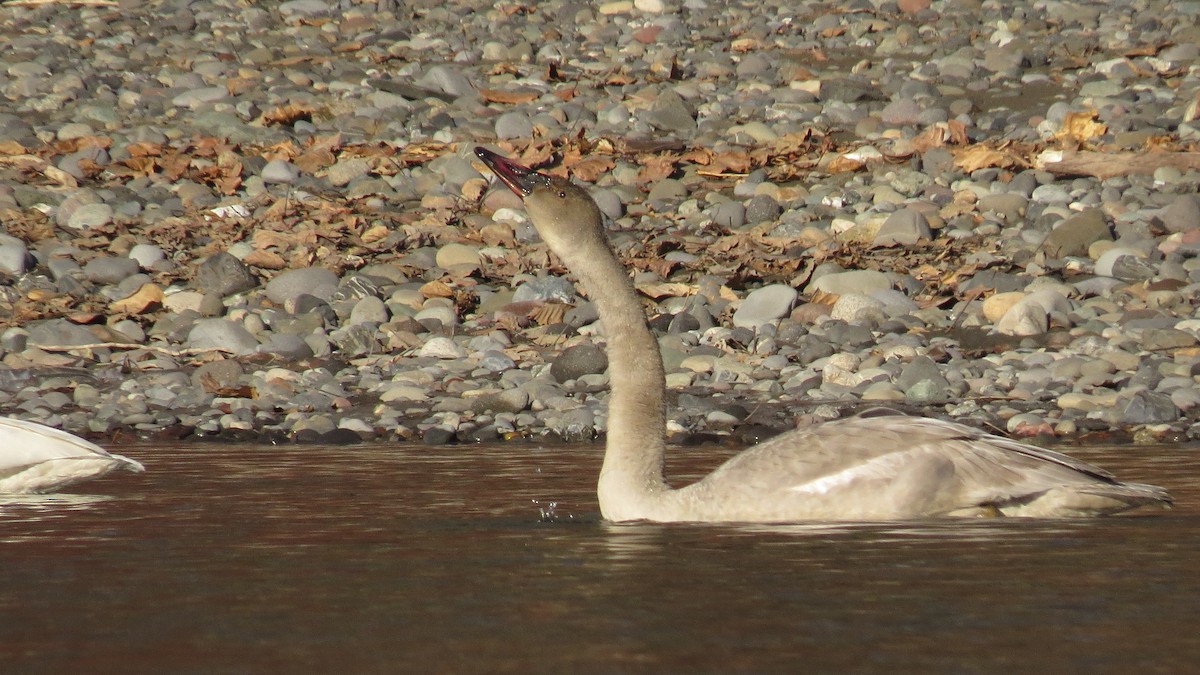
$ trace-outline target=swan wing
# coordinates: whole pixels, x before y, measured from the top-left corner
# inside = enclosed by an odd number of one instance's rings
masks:
[[[129,458],[108,452],[93,443],[64,431],[33,422],[10,418],[0,418],[0,492],[13,493],[49,492],[79,481],[100,476],[118,468],[123,468],[138,472],[145,470],[142,464]]]
[[[1062,454],[999,437],[959,424],[928,418],[875,413],[838,420],[785,433],[736,456],[694,487],[697,501],[746,504],[746,519],[767,509],[778,520],[822,518],[865,519],[951,515],[1013,515],[1070,516],[1117,512],[1149,503],[1170,504],[1170,497],[1159,487],[1121,483],[1105,470]]]

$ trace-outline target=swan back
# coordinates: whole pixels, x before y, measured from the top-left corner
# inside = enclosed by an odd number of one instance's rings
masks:
[[[10,418],[0,418],[0,493],[42,493],[56,491],[77,482],[101,476],[119,468],[140,472],[144,470],[143,464],[123,456],[109,453],[91,442],[64,431],[29,421]]]

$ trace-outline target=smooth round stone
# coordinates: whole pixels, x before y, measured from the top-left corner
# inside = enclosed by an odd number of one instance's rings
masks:
[[[492,372],[503,372],[515,368],[517,365],[515,361],[501,351],[497,350],[488,350],[483,352],[479,359],[479,366]]]
[[[449,243],[438,249],[435,259],[436,265],[441,268],[446,269],[461,265],[477,267],[483,263],[478,249],[459,243]]]
[[[900,126],[913,125],[919,123],[922,110],[920,105],[911,99],[899,99],[886,105],[880,113],[880,119],[886,124],[893,126]]]
[[[112,207],[104,203],[93,203],[81,205],[73,211],[67,220],[66,225],[72,228],[85,230],[105,226],[112,222],[114,211]]]
[[[932,232],[927,219],[921,212],[907,208],[896,211],[889,215],[874,237],[872,244],[876,246],[903,245],[911,245],[923,241],[929,241],[932,237]]]
[[[435,336],[427,340],[421,348],[417,350],[417,356],[444,359],[448,360],[452,359],[456,360],[465,358],[467,354],[466,350],[450,338],[442,336]]]
[[[171,102],[174,106],[194,109],[202,105],[226,98],[229,94],[228,90],[223,86],[213,86],[193,89],[183,92],[173,97]]]
[[[984,300],[982,304],[982,310],[985,317],[988,321],[994,323],[999,320],[1018,302],[1026,296],[1026,293],[1018,291],[1011,291],[1009,292],[995,293]]]
[[[312,357],[315,352],[301,336],[289,333],[272,333],[258,348],[259,352],[277,355],[289,359],[302,359]]]
[[[192,284],[202,292],[219,298],[238,293],[257,287],[258,279],[244,263],[233,255],[223,251],[215,253],[204,260],[197,268]]]
[[[1150,278],[1156,271],[1152,263],[1145,260],[1145,255],[1141,251],[1119,246],[1107,249],[1097,260],[1095,266],[1095,273],[1104,277],[1115,278],[1130,281]]]
[[[141,269],[150,269],[157,263],[165,259],[165,254],[161,248],[154,244],[135,244],[128,253],[128,257],[136,261]]]
[[[526,113],[515,111],[511,111],[498,116],[495,123],[495,132],[498,139],[528,138],[532,137],[534,129],[533,122]]]
[[[564,350],[553,360],[550,370],[551,376],[560,383],[578,379],[586,375],[604,373],[608,366],[607,356],[603,350],[591,342],[570,347]]]
[[[458,316],[454,308],[450,306],[436,305],[432,305],[424,308],[419,311],[413,316],[414,320],[423,323],[430,321],[435,321],[439,325],[443,327],[448,327],[458,325]]]
[[[717,205],[713,211],[713,222],[719,226],[731,229],[739,229],[745,224],[747,219],[746,208],[742,203],[734,201],[728,201]]]
[[[443,64],[432,66],[417,82],[421,85],[456,97],[472,95],[477,91],[467,77],[456,67]]]
[[[420,386],[404,383],[387,383],[379,395],[380,401],[385,403],[394,402],[423,401],[428,399],[429,394],[428,390]]]
[[[338,277],[332,270],[319,267],[311,267],[283,271],[266,284],[265,291],[269,299],[282,306],[302,295],[307,294],[327,301],[331,299],[337,291]]]
[[[72,140],[93,135],[95,133],[91,126],[84,123],[76,122],[70,122],[60,127],[56,132],[56,137],[61,141]]]
[[[792,287],[782,284],[773,284],[756,289],[747,295],[733,315],[733,322],[735,327],[756,329],[765,324],[774,322],[788,315],[798,296],[798,292]]]
[[[288,184],[295,182],[300,177],[300,171],[297,166],[286,160],[276,159],[268,162],[263,167],[260,173],[260,177],[265,183]]]
[[[845,272],[837,272],[821,276],[811,284],[810,292],[814,290],[837,295],[852,293],[870,294],[878,290],[886,290],[892,287],[891,278],[885,273],[873,270],[853,270]]]
[[[364,158],[355,157],[340,160],[326,169],[325,178],[332,186],[345,186],[355,180],[368,174],[371,170],[370,163]]]
[[[377,325],[385,323],[389,320],[388,310],[383,300],[374,296],[368,296],[359,300],[351,310],[347,324],[352,324],[372,323]]]
[[[862,323],[868,321],[881,321],[886,318],[883,308],[883,303],[870,296],[856,293],[841,295],[834,304],[830,314],[831,318],[846,321],[850,323]]]
[[[10,237],[3,237],[0,241],[0,272],[15,276],[19,276],[27,271],[31,258],[26,245],[20,240]]]
[[[554,276],[548,276],[531,279],[517,287],[513,296],[513,302],[540,301],[554,301],[566,303],[571,303],[575,296],[575,289],[573,284],[566,278]]]
[[[905,394],[901,390],[891,383],[886,381],[879,381],[871,384],[863,392],[861,396],[862,400],[867,401],[895,401],[905,399]]]
[[[139,271],[137,262],[129,258],[123,257],[101,256],[88,261],[83,267],[83,275],[88,280],[104,284],[112,284],[119,283]]]
[[[746,203],[745,214],[745,221],[751,225],[766,222],[772,222],[778,219],[782,211],[780,204],[772,197],[764,194],[760,194],[753,197]]]
[[[288,0],[279,5],[277,9],[283,16],[297,15],[310,16],[327,14],[330,10],[330,6],[323,0]]]
[[[188,335],[187,341],[190,348],[208,349],[219,349],[240,355],[254,353],[259,347],[259,341],[240,323],[226,319],[216,318],[197,320]]]
[[[1049,319],[1047,311],[1038,303],[1029,301],[1029,298],[1024,298],[1012,306],[995,324],[995,331],[1004,335],[1017,336],[1027,336],[1038,335],[1046,333],[1049,327]]]
[[[1167,208],[1163,210],[1162,220],[1164,227],[1170,232],[1186,232],[1200,227],[1200,197],[1193,194],[1178,195]]]

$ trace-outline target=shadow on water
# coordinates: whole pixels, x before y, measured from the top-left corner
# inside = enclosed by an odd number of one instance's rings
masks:
[[[88,494],[0,499],[0,564],[7,585],[0,597],[0,660],[13,672],[454,672],[792,672],[802,666],[815,672],[1182,672],[1200,659],[1196,599],[1200,591],[1200,451],[1188,447],[1069,450],[1130,480],[1164,484],[1180,502],[1175,511],[1098,520],[1003,520],[767,525],[617,525],[600,521],[593,496],[600,447],[224,447],[123,448],[148,466],[145,474],[116,474],[83,486]],[[670,470],[683,477],[703,474],[729,453],[713,449],[690,449],[672,457]]]

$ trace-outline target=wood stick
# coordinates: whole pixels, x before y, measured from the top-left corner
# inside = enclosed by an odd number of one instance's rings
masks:
[[[1200,152],[1163,152],[1159,151],[1109,152],[1085,151],[1066,152],[1055,150],[1047,150],[1038,155],[1034,164],[1040,169],[1062,175],[1080,175],[1093,176],[1101,179],[1130,174],[1152,174],[1156,169],[1166,166],[1175,167],[1182,171],[1200,170]]]

